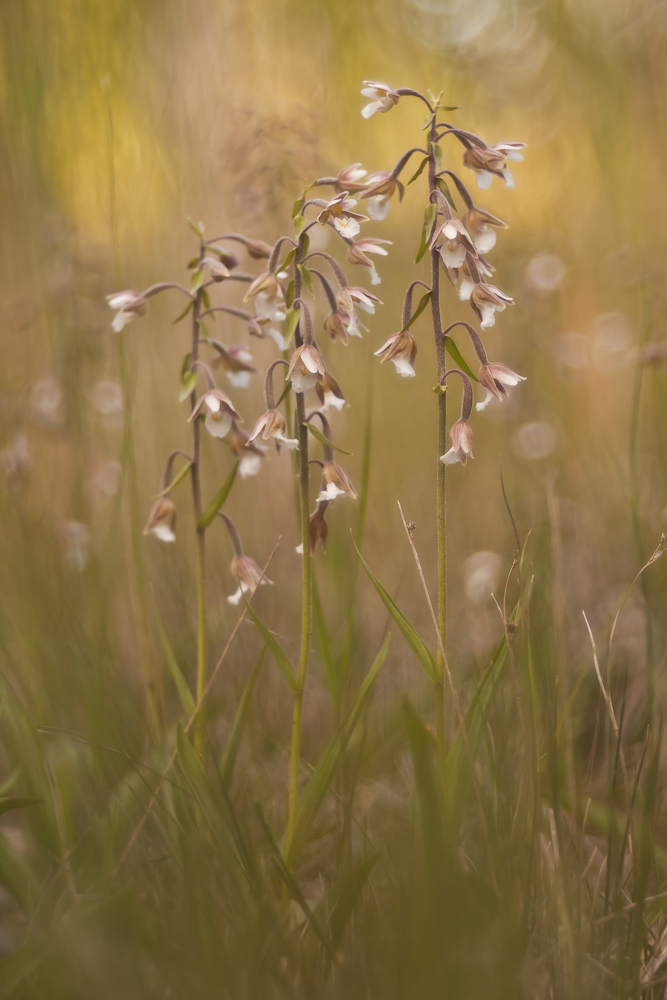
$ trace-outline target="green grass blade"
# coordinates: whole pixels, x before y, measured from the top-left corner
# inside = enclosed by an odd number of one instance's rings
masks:
[[[225,481],[220,489],[209,504],[199,520],[197,526],[198,530],[205,530],[211,523],[224,504],[231,490],[238,470],[239,464],[237,459]]]
[[[195,702],[188,684],[179,666],[169,639],[164,628],[160,617],[156,613],[156,622],[166,660],[184,710],[188,718],[194,714],[195,708]]]
[[[370,580],[401,632],[430,678],[435,681],[436,677],[436,668],[434,659],[419,634],[403,615],[393,600],[372,571],[361,554],[355,543],[353,542],[355,549],[363,567]]]
[[[255,687],[258,678],[265,658],[266,646],[264,646],[252,672],[245,686],[220,762],[220,776],[225,787],[229,788],[232,781],[235,764],[243,733],[247,723]]]
[[[293,692],[297,691],[297,681],[292,667],[288,658],[266,625],[264,624],[256,613],[246,601],[247,614],[258,628],[266,645],[287,682]]]

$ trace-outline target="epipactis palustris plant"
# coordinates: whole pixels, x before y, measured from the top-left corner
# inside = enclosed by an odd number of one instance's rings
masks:
[[[294,833],[297,810],[303,703],[310,649],[313,581],[311,561],[317,547],[325,551],[328,531],[325,516],[337,500],[358,497],[347,473],[334,459],[333,433],[326,412],[335,413],[346,404],[344,393],[330,369],[321,346],[326,340],[346,346],[365,329],[358,312],[374,313],[381,300],[365,288],[350,284],[336,256],[322,249],[310,250],[310,230],[325,227],[342,243],[348,261],[376,286],[381,279],[370,255],[387,256],[389,241],[375,237],[357,238],[370,217],[355,210],[357,201],[353,194],[378,189],[369,199],[369,214],[378,219],[384,212],[387,179],[376,174],[366,181],[366,173],[357,163],[333,176],[320,178],[307,188],[293,206],[293,231],[270,244],[236,232],[205,239],[203,225],[190,223],[199,238],[199,250],[188,266],[192,273],[189,287],[172,282],[155,285],[142,292],[128,290],[107,297],[116,314],[112,326],[118,332],[147,312],[151,297],[173,289],[188,299],[179,321],[190,315],[190,346],[181,366],[181,401],[189,400],[192,441],[190,453],[178,449],[167,458],[158,495],[148,517],[145,532],[168,544],[176,540],[176,507],[170,494],[190,474],[196,525],[198,621],[196,705],[200,706],[205,691],[207,670],[206,532],[219,514],[226,522],[233,552],[231,571],[237,589],[228,599],[233,605],[250,599],[259,585],[269,582],[258,563],[244,553],[238,528],[221,509],[232,487],[237,470],[243,478],[260,473],[271,448],[292,452],[299,481],[300,551],[303,577],[301,643],[298,664],[291,682],[294,699],[290,760],[287,843]],[[250,431],[245,430],[237,401],[257,370],[247,344],[227,344],[209,334],[209,328],[221,313],[237,319],[248,336],[269,340],[282,355],[271,362],[264,376],[265,412],[254,416]],[[236,461],[218,493],[204,507],[201,483],[201,430],[228,445]],[[260,273],[242,272],[229,244],[241,245],[252,261],[262,261]],[[240,286],[245,286],[242,303],[219,303],[216,292]],[[309,457],[309,435],[323,448],[322,459]],[[330,198],[309,197],[311,188],[331,187]],[[318,492],[313,496],[313,465],[322,466]],[[200,754],[204,748],[201,723],[195,729],[195,747]],[[232,396],[216,382],[216,370],[226,375]],[[311,393],[317,405],[307,416],[305,396]],[[315,314],[323,306],[317,329],[327,335],[316,339]],[[276,396],[277,369],[286,376]],[[185,460],[177,474],[173,473],[176,459]]]
[[[463,165],[475,173],[479,189],[486,190],[496,176],[510,188],[515,184],[507,160],[521,160],[521,142],[496,142],[493,146],[478,136],[441,119],[442,114],[456,109],[443,105],[439,96],[365,80],[361,94],[371,100],[361,111],[364,118],[393,110],[403,98],[414,98],[423,103],[428,111],[422,129],[427,134],[424,146],[411,147],[399,159],[391,171],[374,175],[372,183],[357,196],[368,201],[368,211],[372,218],[386,217],[392,195],[403,196],[402,172],[414,155],[423,157],[409,184],[425,173],[428,193],[417,263],[430,251],[430,282],[414,280],[406,291],[400,328],[376,352],[383,362],[391,361],[401,377],[414,377],[417,343],[410,327],[430,302],[437,361],[438,457],[436,464],[436,491],[438,578],[437,624],[440,637],[436,667],[436,734],[441,760],[445,750],[445,699],[444,694],[447,615],[446,466],[459,463],[464,466],[473,455],[473,436],[469,421],[472,412],[474,379],[486,392],[476,409],[484,409],[492,398],[500,399],[523,378],[504,364],[489,361],[479,333],[468,321],[456,320],[445,327],[442,320],[440,279],[442,270],[458,289],[460,300],[469,302],[482,330],[495,326],[496,313],[515,303],[511,297],[486,280],[495,270],[484,255],[494,248],[498,231],[507,228],[506,223],[476,204],[468,188],[455,171],[443,165],[443,139],[453,139],[463,147]],[[451,448],[447,449],[447,381],[454,374],[463,384],[461,416],[450,427]],[[459,325],[467,331],[480,366],[477,377],[466,364],[450,332]],[[427,289],[415,311],[412,306],[414,289],[420,285]],[[459,215],[449,182],[454,188],[464,210]],[[447,369],[446,353],[454,358],[458,367]]]

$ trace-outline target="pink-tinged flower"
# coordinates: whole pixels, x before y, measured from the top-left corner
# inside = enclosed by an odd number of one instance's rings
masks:
[[[315,511],[310,515],[309,522],[309,547],[311,558],[315,553],[318,546],[325,554],[328,534],[328,527],[324,515],[330,501],[325,500],[317,502]],[[302,543],[295,548],[299,554],[303,554],[303,545]]]
[[[462,221],[471,234],[478,253],[486,253],[496,245],[496,234],[495,229],[504,229],[508,228],[507,224],[483,209],[474,207],[465,214]]]
[[[460,462],[465,466],[469,457],[473,459],[472,448],[473,433],[466,419],[461,418],[457,422],[453,424],[450,430],[450,438],[452,442],[452,448],[442,456],[440,456],[440,461],[446,465]]]
[[[466,253],[470,253],[473,257],[477,256],[475,248],[463,224],[460,220],[454,218],[442,221],[435,229],[431,242],[431,248],[438,247],[444,266],[456,268],[460,267],[466,259]]]
[[[318,349],[313,344],[305,344],[295,350],[290,360],[287,376],[291,383],[296,393],[304,393],[315,386],[323,377],[326,371],[323,358]]]
[[[495,312],[504,310],[508,304],[513,305],[515,301],[495,286],[481,282],[474,285],[470,297],[471,304],[480,321],[480,328],[485,329],[495,325]]]
[[[383,245],[391,245],[391,241],[374,238],[366,238],[352,244],[349,249],[347,255],[348,262],[365,268],[369,271],[372,285],[380,284],[381,280],[374,263],[367,255],[370,253],[378,255],[387,256],[388,252],[384,249]]]
[[[368,216],[351,211],[358,202],[348,197],[349,191],[342,191],[328,203],[318,216],[317,221],[325,226],[330,220],[335,229],[345,238],[351,239],[360,232],[360,223],[368,220]]]
[[[379,350],[373,353],[381,358],[381,363],[392,361],[398,374],[404,377],[415,377],[414,362],[417,351],[417,345],[410,331],[402,331],[391,336]]]
[[[454,275],[459,284],[458,288],[459,300],[466,301],[470,300],[475,283],[472,277],[466,259],[462,264],[460,268],[454,269]],[[480,275],[491,276],[495,270],[484,258],[480,257],[475,262]]]
[[[298,448],[299,444],[297,439],[290,439],[285,436],[286,426],[286,420],[282,413],[275,408],[271,408],[266,411],[257,421],[248,439],[251,443],[261,434],[263,440],[267,441],[273,438],[288,450],[293,450]]]
[[[232,426],[232,420],[240,421],[241,417],[234,407],[231,400],[223,390],[214,388],[206,391],[197,402],[189,419],[191,421],[195,419],[205,410],[205,426],[211,435],[217,438],[224,438],[229,432]]]
[[[508,367],[501,363],[488,362],[481,365],[478,375],[480,384],[486,389],[486,395],[484,400],[476,404],[476,410],[483,411],[493,397],[501,401],[503,396],[508,394],[507,386],[512,387],[525,380],[525,377],[519,375]]]
[[[400,96],[393,88],[386,84],[374,81],[363,81],[363,88],[361,91],[362,96],[370,99],[370,103],[363,108],[361,113],[364,118],[368,119],[377,112],[384,113],[388,111],[398,103]]]
[[[111,309],[117,311],[111,326],[115,332],[120,333],[126,325],[135,319],[146,314],[148,307],[148,303],[141,293],[129,290],[105,296]]]
[[[478,187],[483,190],[488,188],[494,175],[504,179],[507,187],[511,189],[514,185],[514,179],[507,165],[506,160],[523,160],[522,156],[518,151],[525,147],[526,143],[512,142],[499,142],[492,146],[484,148],[476,146],[466,149],[463,159],[464,165],[473,170],[477,178]]]
[[[338,410],[342,409],[346,402],[342,390],[331,374],[326,372],[321,382],[317,384],[316,389],[317,394],[321,402],[320,412],[323,413],[332,408]]]
[[[153,534],[162,541],[172,543],[176,540],[175,530],[176,524],[176,508],[172,501],[167,495],[158,499],[152,507],[146,524],[143,531],[144,535]]]
[[[226,598],[231,605],[238,605],[242,597],[246,593],[253,594],[259,585],[265,585],[274,583],[267,577],[262,575],[262,571],[258,564],[251,558],[244,555],[235,555],[232,560],[231,569],[232,575],[238,580],[239,586],[236,592]]]
[[[347,495],[352,499],[356,499],[357,495],[347,475],[341,467],[335,462],[329,461],[324,463],[322,475],[323,477],[322,489],[317,498],[318,501],[334,500],[338,496]]]
[[[275,274],[265,271],[257,275],[249,286],[243,301],[247,302],[254,298],[256,313],[259,319],[268,319],[274,322],[280,322],[285,319],[286,313],[284,292],[280,281],[286,277],[285,271]]]
[[[230,270],[223,261],[207,257],[202,260],[200,266],[204,266],[208,268],[210,276],[214,281],[218,282],[222,281],[230,276]]]
[[[363,200],[368,199],[367,207],[369,215],[374,221],[381,221],[385,219],[389,210],[391,196],[398,191],[399,201],[403,199],[404,188],[401,182],[387,171],[380,171],[368,176],[365,187],[361,196]]]
[[[242,479],[255,475],[259,472],[262,460],[267,458],[267,448],[252,443],[249,433],[240,428],[233,422],[229,443],[232,450],[239,459],[239,473]]]
[[[251,374],[256,373],[257,369],[251,365],[253,358],[251,353],[241,345],[232,345],[223,348],[223,345],[219,344],[216,348],[216,357],[211,360],[211,367],[222,367],[225,371],[230,382],[235,388],[246,388],[250,381]]]
[[[323,324],[325,330],[330,336],[332,340],[340,340],[346,347],[349,342],[348,330],[347,327],[349,323],[349,315],[338,311],[332,311],[326,317]]]
[[[355,193],[363,189],[366,183],[361,180],[367,176],[367,171],[361,168],[361,163],[355,163],[339,171],[336,180],[336,188],[340,191],[346,191],[349,193]]]

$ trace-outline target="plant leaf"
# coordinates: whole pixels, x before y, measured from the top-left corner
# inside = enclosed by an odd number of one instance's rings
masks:
[[[432,680],[436,681],[436,665],[433,657],[418,633],[402,614],[395,603],[381,583],[373,573],[353,541],[355,549],[364,569],[384,604],[387,609],[428,675]]]
[[[429,290],[422,298],[416,310],[405,327],[403,327],[403,331],[408,330],[420,316],[427,306],[431,298],[431,293]]]
[[[302,795],[293,836],[284,845],[283,855],[288,868],[293,868],[307,837],[320,806],[333,780],[340,755],[347,745],[358,722],[374,683],[386,657],[391,637],[389,632],[356,695],[347,718],[344,722],[323,753]]]
[[[234,464],[224,483],[218,492],[211,501],[197,523],[197,530],[205,530],[211,523],[224,504],[230,492],[238,470],[239,464],[238,459]]]
[[[203,237],[204,231],[204,223],[200,221],[198,223],[193,220],[190,216],[187,216],[187,220],[188,224],[194,233],[200,237]]]
[[[415,261],[417,264],[422,258],[427,250],[437,213],[437,209],[435,203],[430,203],[425,207],[424,217],[424,221],[420,245]]]
[[[427,155],[421,162],[419,166],[416,171],[407,183],[406,187],[410,185],[415,181],[416,181],[423,171],[426,165],[429,161],[429,157]]]
[[[446,350],[464,372],[474,381],[478,382],[479,380],[465,361],[452,337],[446,334],[444,338]]]
[[[200,267],[198,267],[193,271],[191,279],[190,293],[194,295],[201,287],[204,282],[204,273]]]
[[[304,424],[310,431],[313,436],[321,443],[326,446],[333,448],[333,450],[348,456],[352,455],[353,453],[345,450],[335,445],[313,424],[305,420]]]
[[[221,780],[228,790],[232,781],[235,763],[244,729],[248,719],[255,686],[265,659],[266,644],[262,650],[253,670],[244,688],[220,762],[219,768]]]
[[[287,682],[293,692],[297,691],[297,680],[289,660],[277,641],[269,629],[261,620],[249,603],[246,600],[246,606],[247,614],[259,630],[266,646],[273,657],[276,663]]]
[[[456,205],[450,191],[449,187],[446,182],[442,177],[436,177],[436,184],[438,188],[445,197],[453,210],[457,211]]]
[[[194,299],[190,299],[190,300],[184,310],[173,320],[172,325],[176,324],[184,318],[194,306]]]
[[[24,808],[44,801],[40,798],[29,796],[8,796],[6,797],[0,797],[0,816],[11,810]]]
[[[336,949],[342,937],[346,925],[355,908],[358,897],[379,857],[379,852],[376,852],[357,866],[343,875],[339,881],[332,888],[329,894],[329,899],[332,906],[329,925],[332,942]]]
[[[311,296],[314,296],[314,292],[313,288],[312,279],[309,269],[304,265],[300,264],[298,267],[299,272],[302,278],[303,283]]]
[[[299,310],[291,308],[288,312],[285,322],[284,338],[285,348],[292,342],[299,320]]]
[[[432,142],[430,145],[435,161],[437,170],[441,170],[442,158],[442,150],[441,146],[437,143]]]
[[[162,623],[160,616],[156,614],[156,622],[166,660],[184,710],[188,718],[191,717],[195,709],[195,702],[188,684],[178,665],[173,649]]]
[[[185,478],[189,472],[193,464],[193,461],[187,461],[168,486],[155,495],[154,499],[157,499],[168,494],[180,484]]]
[[[305,216],[298,214],[294,218],[294,231],[295,235],[298,239],[302,233],[307,223]]]

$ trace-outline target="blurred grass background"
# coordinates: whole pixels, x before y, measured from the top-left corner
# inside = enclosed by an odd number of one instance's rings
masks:
[[[102,746],[146,760],[143,684],[148,663],[156,673],[165,726],[175,724],[181,710],[159,639],[162,622],[186,678],[194,678],[196,611],[188,491],[178,491],[179,538],[172,548],[140,536],[168,452],[188,444],[185,404],[177,404],[181,363],[190,333],[171,323],[181,306],[166,294],[126,332],[127,356],[122,358],[104,294],[185,277],[185,263],[197,250],[186,216],[205,220],[207,236],[236,230],[270,242],[289,229],[290,206],[305,182],[361,159],[367,170],[387,169],[422,136],[420,107],[405,99],[388,115],[360,118],[362,78],[442,92],[455,123],[494,142],[506,138],[529,144],[512,192],[497,182],[477,201],[511,225],[492,254],[498,285],[517,301],[485,336],[488,353],[529,378],[502,404],[474,417],[475,461],[449,473],[450,661],[461,691],[470,692],[504,633],[489,590],[500,596],[512,561],[513,537],[500,486],[501,462],[509,499],[535,580],[533,623],[540,672],[560,683],[572,755],[587,760],[600,707],[583,609],[602,647],[619,599],[657,544],[667,518],[666,362],[664,320],[666,263],[665,5],[651,0],[477,0],[217,2],[172,0],[26,1],[0,6],[0,132],[3,147],[0,293],[2,298],[0,638],[5,713],[0,719],[0,782],[15,775],[14,793],[50,796],[49,805],[6,814],[0,826],[22,865],[32,865],[30,920],[10,890],[3,899],[2,944],[10,960],[31,940],[30,961],[6,979],[20,996],[147,996],[214,995],[216,943],[202,925],[218,904],[182,890],[210,878],[203,860],[192,853],[182,859],[180,895],[155,868],[170,850],[151,840],[131,878],[140,900],[135,908],[108,877],[117,841],[93,834],[118,786],[139,797],[138,779],[123,784],[127,761]],[[418,182],[382,223],[367,224],[363,233],[393,240],[377,292],[383,300],[363,341],[324,349],[351,406],[335,418],[336,440],[355,454],[344,463],[354,483],[361,482],[364,426],[371,399],[373,428],[365,557],[411,621],[435,644],[395,501],[417,524],[415,538],[429,583],[435,579],[433,464],[435,444],[435,354],[425,317],[417,323],[417,379],[403,381],[371,355],[398,328],[403,290],[426,266],[414,266],[425,198]],[[410,780],[398,705],[407,690],[430,722],[429,684],[397,634],[378,682],[360,782],[359,821],[370,841],[380,836],[402,879]],[[257,596],[262,615],[291,655],[297,651],[299,611],[297,528],[289,461],[274,455],[257,478],[238,482],[226,508],[239,524],[247,553],[263,563],[281,536],[270,574],[278,584]],[[648,678],[655,678],[657,712],[664,699],[667,568],[658,561],[630,594],[618,623],[609,670],[613,688],[626,693],[628,740],[644,739]],[[256,798],[279,829],[287,766],[290,700],[272,663],[257,687],[235,792],[243,812]],[[331,512],[328,556],[316,559],[317,582],[333,647],[341,644],[357,565],[348,530],[358,525],[353,504],[343,499]],[[212,695],[208,726],[213,746],[221,745],[261,645],[250,626],[243,629]],[[537,944],[530,961],[500,945],[508,970],[489,974],[497,995],[559,995],[579,977],[557,976]],[[224,598],[235,589],[223,527],[209,532],[210,644],[215,663],[235,619]],[[365,674],[386,633],[388,617],[366,579],[358,584],[352,663],[355,678]],[[315,759],[335,728],[321,659],[316,650],[306,700],[305,760]],[[155,963],[174,942],[143,917],[167,897],[183,940],[172,992],[134,956],[145,947]],[[212,495],[232,463],[225,443],[204,441],[204,495]],[[480,894],[459,922],[469,955],[496,906]],[[249,426],[263,409],[260,378],[232,396]],[[300,971],[293,995],[327,996],[315,970],[287,952]],[[220,996],[282,995],[280,985],[250,984],[233,974]],[[410,967],[385,995],[431,996]],[[116,902],[87,938],[86,909],[106,894]],[[313,893],[328,850],[316,841],[306,871]],[[444,320],[472,318],[447,285]],[[452,973],[451,995],[482,995],[484,989]],[[131,442],[123,430],[123,365],[131,394]],[[218,319],[221,341],[247,342],[243,329]],[[250,345],[262,371],[275,354],[266,341]],[[240,935],[239,967],[253,964],[255,943]],[[347,995],[376,995],[355,969]],[[517,888],[498,894],[511,912],[522,909]],[[387,946],[360,918],[371,953]],[[459,169],[460,146],[445,150],[446,165]],[[397,902],[409,884],[378,888]],[[80,902],[65,907],[63,879]],[[138,808],[118,795],[119,814]]]

